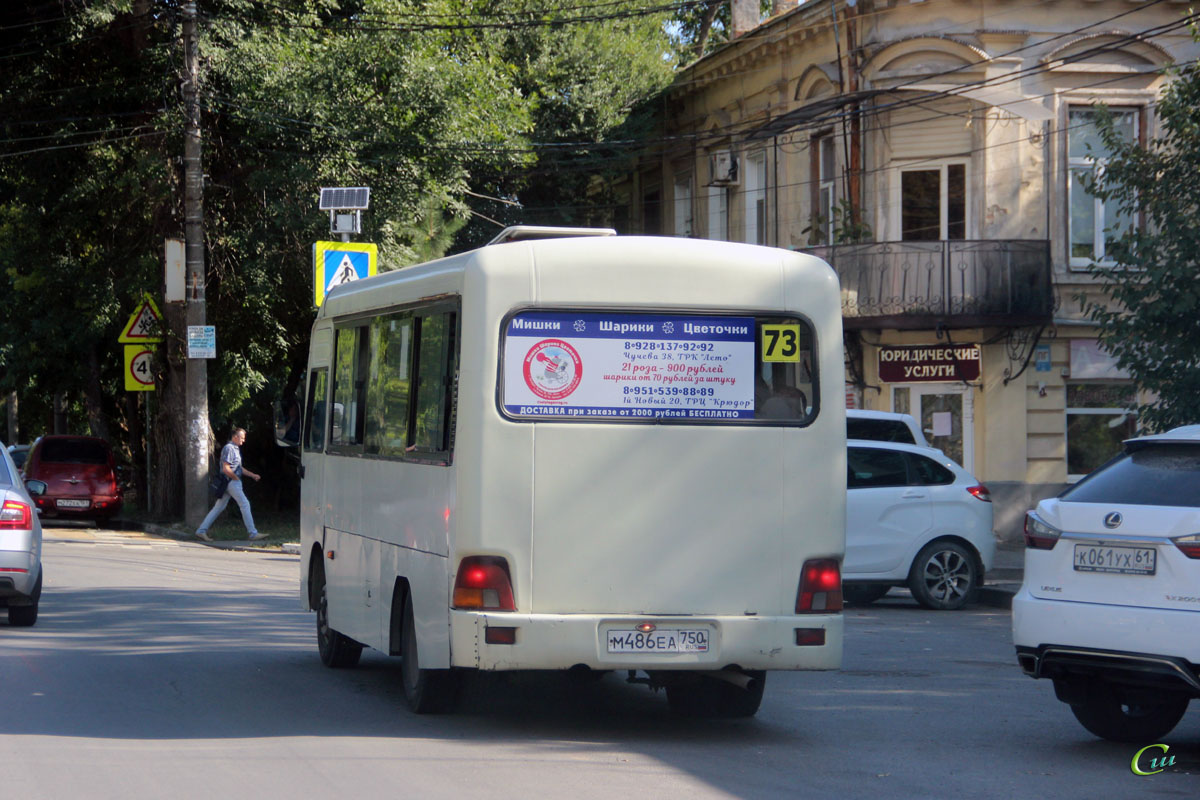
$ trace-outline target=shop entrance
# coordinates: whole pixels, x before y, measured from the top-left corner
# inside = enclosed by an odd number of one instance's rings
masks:
[[[973,458],[973,393],[963,384],[926,383],[922,384],[892,385],[892,408],[894,412],[910,414],[917,420],[931,446],[939,449],[970,472],[974,473]]]

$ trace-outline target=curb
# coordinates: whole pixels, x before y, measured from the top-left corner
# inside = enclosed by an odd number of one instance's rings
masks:
[[[278,548],[234,541],[206,542],[195,537],[193,533],[176,528],[167,527],[153,523],[141,523],[126,521],[122,524],[129,529],[140,530],[145,533],[165,538],[188,542],[224,550],[251,552],[274,553],[280,552],[291,555],[299,555],[301,551],[299,543],[284,543]]]

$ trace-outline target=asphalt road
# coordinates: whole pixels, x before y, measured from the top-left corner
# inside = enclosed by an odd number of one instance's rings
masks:
[[[296,556],[226,551],[133,533],[51,528],[46,531],[46,588],[36,628],[0,628],[0,785],[8,796],[24,798],[204,798],[351,797],[466,798],[759,797],[869,798],[1160,797],[1195,796],[1200,785],[1200,705],[1166,739],[1181,766],[1147,778],[1131,773],[1132,747],[1097,741],[1081,728],[1046,683],[1024,678],[1013,659],[1007,611],[980,606],[958,613],[929,613],[902,596],[847,614],[846,658],[842,672],[771,674],[761,712],[753,720],[699,722],[673,718],[663,697],[614,675],[582,686],[560,675],[480,676],[469,684],[459,713],[445,717],[415,717],[404,708],[396,661],[368,651],[357,670],[327,670],[316,656],[312,616],[299,609]]]

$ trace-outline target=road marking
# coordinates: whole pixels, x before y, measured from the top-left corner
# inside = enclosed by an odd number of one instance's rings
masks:
[[[59,527],[49,528],[43,527],[43,538],[44,542],[72,543],[152,549],[153,548],[175,548],[180,546],[182,542],[150,535],[140,531],[118,531],[107,529],[95,529]]]

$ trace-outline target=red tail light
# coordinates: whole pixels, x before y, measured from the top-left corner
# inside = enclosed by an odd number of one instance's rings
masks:
[[[971,487],[967,487],[966,491],[979,500],[986,502],[992,502],[989,489],[984,484],[980,484]]]
[[[1194,534],[1173,539],[1174,544],[1189,558],[1194,559],[1200,559],[1200,534]]]
[[[462,559],[456,577],[453,595],[453,607],[458,609],[504,611],[515,611],[511,580],[506,560],[500,557],[490,556],[472,556]]]
[[[1060,537],[1061,531],[1045,523],[1030,512],[1026,514],[1024,529],[1024,537],[1027,548],[1048,550],[1053,549]]]
[[[32,507],[22,502],[9,500],[0,507],[0,530],[28,530],[32,528]]]
[[[821,613],[838,612],[842,610],[843,604],[839,563],[834,559],[813,559],[805,562],[802,569],[795,609],[796,613]]]

